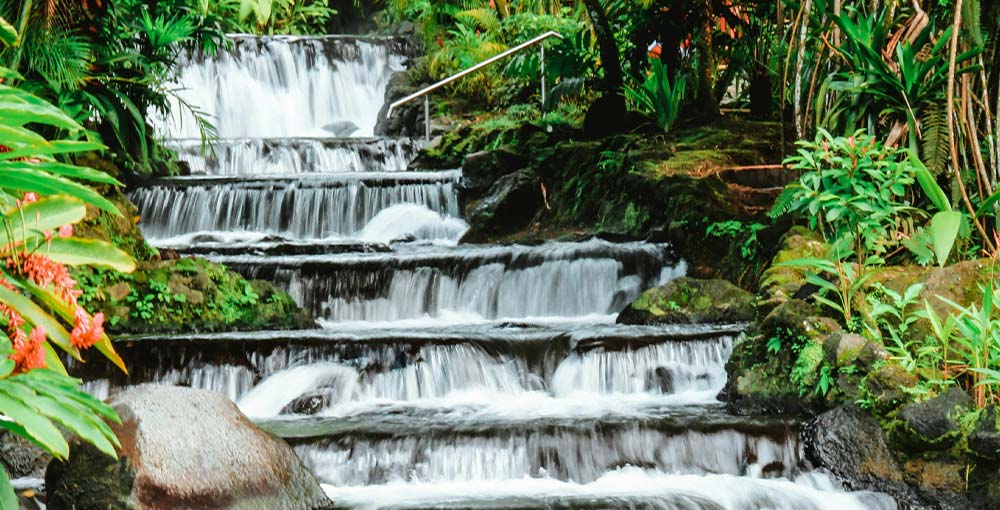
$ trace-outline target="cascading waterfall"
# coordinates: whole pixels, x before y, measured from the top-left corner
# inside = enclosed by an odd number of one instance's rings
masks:
[[[276,180],[250,180],[176,179],[140,188],[129,194],[143,217],[143,234],[154,241],[198,232],[237,232],[278,234],[301,239],[320,239],[330,237],[347,237],[361,233],[365,226],[381,212],[400,204],[418,205],[438,215],[457,216],[458,208],[455,186],[460,174],[456,172],[428,172],[415,175],[401,175],[397,173],[350,174],[327,178],[317,176]]]
[[[172,143],[178,150],[180,159],[188,164],[192,174],[218,176],[288,175],[330,172],[395,172],[405,170],[409,161],[417,152],[417,145],[410,140],[285,138],[273,139],[244,138],[240,139],[221,140],[213,145],[211,152],[204,152],[201,139],[189,140],[177,140]]]
[[[616,244],[603,241],[590,241],[585,243],[551,243],[536,247],[447,248],[383,254],[343,255],[324,257],[215,257],[253,278],[265,278],[276,282],[316,315],[330,322],[391,322],[428,317],[447,320],[514,319],[536,317],[570,317],[613,314],[649,286],[660,284],[684,272],[685,264],[673,264],[667,246],[643,243]]]
[[[132,191],[146,235],[157,245],[205,255],[250,277],[272,280],[323,321],[323,329],[135,338],[118,348],[131,372],[71,363],[92,393],[103,396],[140,381],[188,385],[223,392],[264,428],[287,439],[341,509],[505,509],[888,510],[897,505],[882,494],[845,491],[829,476],[809,470],[794,418],[730,416],[715,398],[726,382],[725,364],[744,325],[627,326],[614,324],[617,313],[645,289],[684,274],[687,267],[663,243],[551,242],[533,246],[456,246],[465,231],[458,200],[459,172],[423,172],[410,169],[415,141],[370,138],[389,78],[403,63],[398,41],[352,38],[262,38],[234,36],[233,50],[214,57],[187,55],[179,79],[184,101],[213,117],[222,139],[212,152],[202,152],[194,119],[181,108],[161,126],[195,176],[158,181]]]
[[[181,58],[178,82],[180,100],[173,99],[169,107],[173,116],[167,120],[163,130],[168,138],[200,139],[197,121],[185,105],[192,105],[213,122],[221,139],[231,138],[371,136],[389,79],[403,66],[393,41],[344,37],[307,38],[303,37],[270,37],[234,36],[232,51],[221,51],[216,58],[198,54]]]

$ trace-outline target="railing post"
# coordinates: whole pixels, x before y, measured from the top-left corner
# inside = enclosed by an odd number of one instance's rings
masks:
[[[544,41],[539,43],[540,51],[540,63],[541,85],[541,105],[542,117],[545,117],[546,88],[545,69],[545,52]]]
[[[425,141],[430,142],[431,128],[429,114],[429,99],[427,95],[424,95],[424,104],[425,126]]]

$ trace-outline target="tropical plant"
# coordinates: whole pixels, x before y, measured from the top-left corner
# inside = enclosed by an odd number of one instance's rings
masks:
[[[66,266],[102,265],[129,272],[135,267],[129,256],[108,243],[72,237],[72,225],[85,217],[88,204],[111,214],[120,214],[114,205],[81,181],[94,184],[121,185],[114,178],[92,169],[61,162],[57,158],[83,151],[104,149],[100,144],[73,139],[84,131],[82,126],[53,105],[28,92],[0,83],[0,260],[0,385],[0,428],[26,438],[59,460],[69,456],[69,445],[57,425],[111,456],[116,456],[117,439],[106,421],[118,422],[118,417],[110,407],[80,390],[80,381],[69,376],[55,348],[80,361],[82,350],[94,347],[124,371],[124,366],[103,329],[103,314],[91,315],[78,304],[79,291]],[[0,507],[16,509],[17,503],[5,472],[0,469]],[[35,130],[43,127],[66,132],[74,136],[49,140]],[[21,80],[17,73],[0,67],[0,80]]]
[[[672,83],[669,71],[659,58],[650,60],[651,70],[646,76],[643,82],[635,86],[626,86],[625,93],[627,98],[637,110],[644,112],[653,116],[658,126],[665,132],[669,131],[677,120],[687,98],[687,75],[676,71]]]
[[[834,137],[824,130],[820,130],[813,141],[800,141],[798,153],[784,161],[793,169],[803,172],[798,181],[787,186],[778,198],[770,214],[775,217],[785,214],[794,214],[805,218],[812,228],[822,233],[826,240],[839,244],[843,242],[852,243],[857,262],[864,261],[869,253],[884,254],[900,242],[899,232],[904,220],[921,213],[908,204],[905,198],[910,186],[914,181],[915,171],[905,152],[887,147],[860,131],[848,137]]]

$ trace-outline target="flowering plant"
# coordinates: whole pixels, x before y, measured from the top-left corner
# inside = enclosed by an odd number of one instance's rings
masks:
[[[119,421],[113,409],[81,390],[80,381],[68,375],[56,348],[74,359],[82,361],[81,351],[93,347],[124,371],[124,366],[103,329],[103,314],[91,315],[77,303],[81,292],[66,267],[77,265],[102,265],[128,272],[135,268],[130,256],[106,242],[73,237],[73,225],[85,218],[87,204],[112,214],[120,214],[113,204],[83,182],[113,185],[121,183],[102,172],[57,161],[55,157],[76,152],[104,149],[99,143],[66,139],[48,140],[32,128],[74,135],[83,131],[83,127],[45,100],[1,82],[5,78],[19,79],[16,73],[0,67],[0,416],[0,428],[25,437],[58,459],[69,456],[69,445],[58,425],[113,457],[119,442],[105,420]],[[6,473],[0,468],[0,508],[18,507]]]

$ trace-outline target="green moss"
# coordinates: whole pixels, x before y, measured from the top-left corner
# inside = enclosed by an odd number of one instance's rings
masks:
[[[101,268],[81,268],[74,271],[82,289],[81,304],[89,310],[104,313],[109,331],[113,333],[151,333],[303,328],[311,326],[312,322],[290,297],[266,282],[246,280],[222,265],[196,258],[183,258],[174,260],[141,262],[134,273],[128,274]]]

